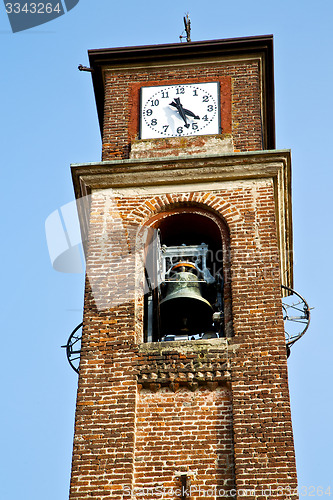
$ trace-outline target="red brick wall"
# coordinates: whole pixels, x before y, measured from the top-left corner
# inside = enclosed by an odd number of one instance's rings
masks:
[[[203,482],[232,485],[234,480],[241,498],[297,498],[288,491],[296,487],[295,461],[290,413],[282,310],[274,196],[272,182],[262,181],[228,183],[218,191],[120,197],[111,202],[104,192],[93,194],[90,241],[87,263],[88,280],[85,295],[84,326],[76,417],[71,490],[71,500],[84,500],[91,497],[99,498],[123,498],[123,493],[137,485],[153,484],[160,487],[165,483],[174,485],[180,465],[200,468]],[[123,241],[113,233],[118,213],[126,229],[128,223],[141,226],[158,214],[175,206],[197,206],[220,215],[227,223],[230,233],[230,264],[234,337],[229,340],[233,350],[229,358],[230,392],[219,386],[193,388],[193,393],[181,385],[178,393],[155,385],[138,391],[137,378],[138,344],[142,338],[142,298],[134,297],[135,264],[132,260],[119,262],[119,257],[124,251]],[[113,308],[106,302],[98,305],[96,301],[96,279],[102,296],[109,296],[112,290],[128,299]],[[235,448],[232,466],[225,472],[223,459],[230,460],[232,440]],[[160,426],[165,428],[165,442],[159,432]],[[158,466],[153,465],[153,452],[158,459]],[[170,453],[171,460],[164,459],[165,452]],[[223,452],[224,443],[228,452],[226,457]],[[118,276],[121,285],[115,288]],[[202,418],[207,409],[208,419]],[[127,237],[127,249],[131,239]]]
[[[260,86],[260,75],[258,63],[253,61],[234,63],[219,63],[178,67],[170,68],[151,68],[106,72],[105,81],[105,104],[103,138],[103,160],[129,157],[131,140],[138,138],[139,128],[139,98],[141,86],[172,84],[176,82],[189,83],[200,81],[221,81],[221,116],[223,133],[232,134],[234,142],[235,151],[252,151],[262,149],[261,117],[260,102],[261,97]]]
[[[136,447],[135,456],[135,479],[134,486],[137,492],[150,491],[149,498],[161,498],[160,490],[166,493],[162,497],[181,497],[175,493],[181,488],[180,477],[176,474],[189,473],[191,499],[198,499],[203,497],[212,498],[216,497],[209,492],[213,489],[229,491],[234,488],[231,395],[227,389],[220,387],[214,390],[203,388],[194,392],[185,387],[176,392],[166,389],[155,392],[144,390],[139,394],[137,405]]]

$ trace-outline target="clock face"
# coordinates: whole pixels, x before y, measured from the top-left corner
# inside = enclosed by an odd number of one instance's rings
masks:
[[[211,134],[221,134],[220,123],[219,83],[215,82],[208,83],[182,84],[152,87],[141,87],[141,95],[140,138],[144,139],[166,137],[202,135]]]

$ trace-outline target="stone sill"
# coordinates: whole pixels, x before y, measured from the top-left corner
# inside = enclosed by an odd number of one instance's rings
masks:
[[[177,156],[185,154],[189,155],[196,154],[214,154],[233,153],[234,149],[233,140],[231,134],[223,134],[219,135],[196,136],[182,137],[176,137],[152,139],[144,139],[133,141],[131,145],[130,159],[150,158],[170,156]]]
[[[154,354],[158,353],[162,355],[171,351],[182,353],[194,353],[194,354],[213,349],[215,351],[221,351],[223,352],[230,349],[234,350],[236,346],[234,345],[230,345],[230,339],[224,338],[217,338],[217,339],[172,341],[162,342],[149,342],[138,344],[138,350],[139,354]]]

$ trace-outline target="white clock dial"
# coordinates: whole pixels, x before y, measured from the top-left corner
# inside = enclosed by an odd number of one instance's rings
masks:
[[[209,82],[207,83],[185,84],[151,87],[141,87],[141,94],[140,139],[167,137],[201,135],[221,133],[220,124],[219,83],[215,82]]]

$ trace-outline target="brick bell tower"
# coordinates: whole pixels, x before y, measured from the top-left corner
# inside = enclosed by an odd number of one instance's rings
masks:
[[[146,499],[253,498],[290,499],[298,496],[288,385],[286,348],[281,300],[281,285],[292,287],[291,151],[275,149],[273,58],[272,36],[88,51],[103,141],[102,162],[72,165],[73,182],[77,199],[87,261],[82,338],[70,495],[70,500],[142,498]]]

